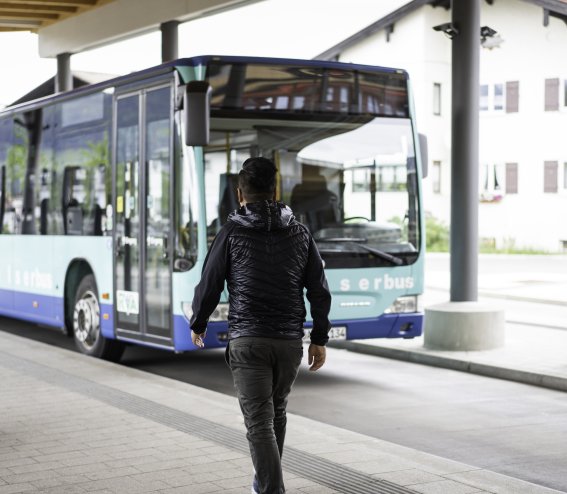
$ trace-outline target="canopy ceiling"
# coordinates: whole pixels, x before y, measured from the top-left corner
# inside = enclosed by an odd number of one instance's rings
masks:
[[[184,22],[218,13],[226,10],[235,9],[261,0],[28,0],[0,0],[0,31],[31,31],[39,34],[39,53],[41,57],[54,57],[64,53],[71,54],[76,53],[158,30],[163,23],[171,21]]]
[[[0,3],[0,31],[31,31],[36,32],[41,28],[72,16],[86,12],[101,5],[111,2],[112,0],[2,0]]]

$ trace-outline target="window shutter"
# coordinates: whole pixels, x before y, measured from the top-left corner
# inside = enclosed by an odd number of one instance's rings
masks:
[[[557,193],[558,189],[558,161],[544,161],[544,193]]]
[[[519,81],[510,81],[506,83],[506,112],[508,113],[519,112]]]
[[[559,111],[559,81],[558,77],[553,79],[545,79],[545,111]]]
[[[506,194],[518,194],[518,163],[506,163],[505,190]]]

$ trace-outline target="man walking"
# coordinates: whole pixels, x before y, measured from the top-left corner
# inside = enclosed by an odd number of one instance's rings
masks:
[[[270,159],[258,157],[245,160],[239,175],[238,199],[242,207],[231,214],[212,244],[206,259],[201,280],[195,290],[191,323],[193,344],[202,347],[208,319],[218,303],[226,279],[229,293],[229,301],[227,361],[231,369],[246,428],[255,474],[251,492],[261,494],[280,494],[285,492],[281,464],[286,428],[286,402],[303,356],[303,324],[305,320],[304,287],[311,307],[313,322],[308,360],[311,371],[316,371],[325,363],[331,298],[323,268],[323,263],[313,239],[306,227],[296,221],[290,208],[280,202],[275,202],[276,168]]]

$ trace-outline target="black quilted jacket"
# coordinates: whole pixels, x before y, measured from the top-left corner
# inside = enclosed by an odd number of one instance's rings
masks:
[[[204,333],[210,315],[218,304],[226,279],[229,293],[229,339],[245,336],[257,336],[292,339],[303,338],[303,324],[305,320],[304,287],[311,307],[313,322],[311,341],[318,345],[326,345],[330,323],[328,317],[331,302],[331,298],[323,268],[323,263],[311,235],[305,226],[296,221],[290,208],[280,202],[263,201],[249,204],[230,214],[229,220],[217,235],[206,257],[201,280],[196,288],[192,305],[193,313],[191,328],[197,333]]]

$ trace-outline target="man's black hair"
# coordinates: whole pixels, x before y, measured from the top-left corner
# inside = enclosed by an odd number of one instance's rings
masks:
[[[263,157],[255,157],[246,159],[238,176],[238,184],[247,202],[255,202],[273,199],[276,186],[276,167],[270,159]]]

